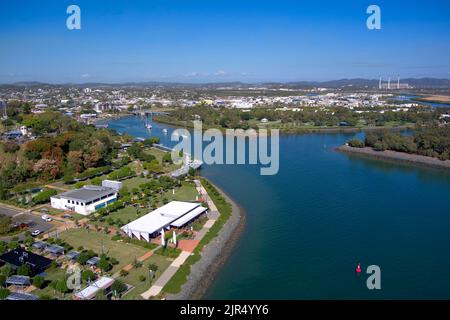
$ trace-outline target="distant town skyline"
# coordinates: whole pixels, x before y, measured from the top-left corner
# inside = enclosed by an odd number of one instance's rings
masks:
[[[450,79],[450,2],[434,0],[414,2],[414,6],[407,1],[293,1],[169,1],[157,0],[135,3],[120,1],[79,1],[29,1],[4,3],[0,12],[0,33],[2,40],[0,55],[0,83],[35,81],[51,83],[76,83],[99,82],[111,83],[148,81],[198,83],[242,81],[250,83],[270,81],[280,82],[299,81],[323,81],[347,78],[377,79],[382,75],[385,79],[433,77]],[[376,4],[381,8],[382,30],[368,30],[366,26],[366,9],[371,4]],[[67,30],[66,25],[66,9],[73,3],[81,8],[82,30]]]

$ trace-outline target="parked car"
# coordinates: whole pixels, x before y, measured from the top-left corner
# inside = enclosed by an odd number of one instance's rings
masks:
[[[30,220],[24,222],[28,227],[32,227],[36,225],[36,223],[34,221]]]
[[[47,222],[51,222],[52,220],[52,218],[47,215],[43,215],[41,218],[45,221]]]
[[[41,231],[37,229],[35,230],[30,234],[33,236],[37,236],[42,233],[41,232]]]

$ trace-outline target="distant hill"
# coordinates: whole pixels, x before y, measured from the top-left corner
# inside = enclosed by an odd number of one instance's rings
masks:
[[[88,83],[78,83],[52,84],[33,81],[27,82],[20,82],[0,85],[0,88],[29,87],[78,87],[82,88],[86,87],[95,88],[115,88],[134,87],[138,88],[149,87],[186,88],[199,88],[212,89],[224,87],[235,88],[247,88],[257,86],[261,86],[271,88],[285,88],[298,89],[318,87],[331,88],[353,87],[358,88],[374,88],[378,87],[379,79],[370,79],[356,78],[354,79],[343,79],[327,81],[311,81],[279,82],[250,83],[238,82],[200,83],[164,82],[158,82],[154,81],[146,82],[103,83],[92,82]],[[450,88],[450,79],[428,78],[408,78],[401,79],[401,83],[407,83],[416,88]],[[396,84],[396,79],[392,79],[392,83]],[[386,83],[386,78],[382,80]]]

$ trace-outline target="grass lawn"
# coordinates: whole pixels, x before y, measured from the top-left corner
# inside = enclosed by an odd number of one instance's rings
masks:
[[[137,269],[131,269],[126,277],[121,278],[124,282],[135,287],[133,290],[123,297],[124,300],[138,300],[142,299],[140,295],[151,287],[151,286],[170,264],[173,261],[158,255],[154,255],[146,260],[144,262],[143,266]],[[155,278],[151,283],[149,277],[149,272],[148,265],[150,264],[156,264],[158,267]],[[139,278],[140,274],[146,277],[146,281],[140,281]]]
[[[191,181],[182,181],[181,186],[180,188],[176,188],[175,191],[175,195],[174,195],[172,190],[166,191],[161,197],[161,199],[165,198],[170,201],[176,200],[179,201],[195,201],[196,199],[196,195],[198,195],[198,193],[195,187],[195,183]]]
[[[146,149],[146,153],[150,154],[156,157],[156,158],[161,165],[163,156],[168,152],[155,148],[149,148],[151,149]],[[181,167],[180,165],[170,164],[166,164],[166,163],[162,165],[162,168],[164,172],[170,172],[175,170]]]
[[[120,218],[122,222],[126,224],[128,221],[132,221],[135,220],[141,216],[145,213],[147,213],[151,211],[151,209],[143,208],[137,208],[132,206],[128,206],[119,210],[109,214],[106,218],[106,219],[111,218],[115,220],[119,219]],[[101,222],[97,222],[101,225],[105,226],[110,225],[105,221]]]
[[[102,252],[102,245],[103,243],[104,253],[118,260],[119,264],[113,267],[111,272],[114,273],[134,261],[134,259],[139,257],[148,252],[148,249],[135,245],[111,240],[110,236],[103,233],[92,231],[88,231],[84,229],[70,229],[59,234],[59,237],[74,247],[75,249],[82,245],[86,249],[90,249],[100,255]]]
[[[151,179],[143,178],[139,177],[135,177],[130,179],[124,180],[122,182],[123,186],[128,188],[130,192],[133,188],[139,188],[139,185],[151,181]]]
[[[62,294],[57,292],[55,294],[55,290],[49,286],[50,282],[57,279],[62,279],[66,277],[66,270],[61,268],[53,268],[51,269],[46,271],[47,275],[45,278],[48,283],[47,286],[41,289],[37,289],[31,292],[33,294],[38,296],[46,295],[60,299],[69,299],[71,296],[71,294],[66,294],[63,296]]]

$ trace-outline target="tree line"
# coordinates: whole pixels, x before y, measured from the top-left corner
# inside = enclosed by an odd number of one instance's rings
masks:
[[[385,130],[377,132],[371,132],[367,133],[364,141],[353,139],[347,143],[353,147],[370,147],[378,151],[390,150],[412,154],[417,154],[437,158],[441,160],[449,160],[450,150],[450,127],[446,126],[441,127],[437,126],[428,126],[424,127],[418,127],[414,130],[412,135],[406,135]]]

